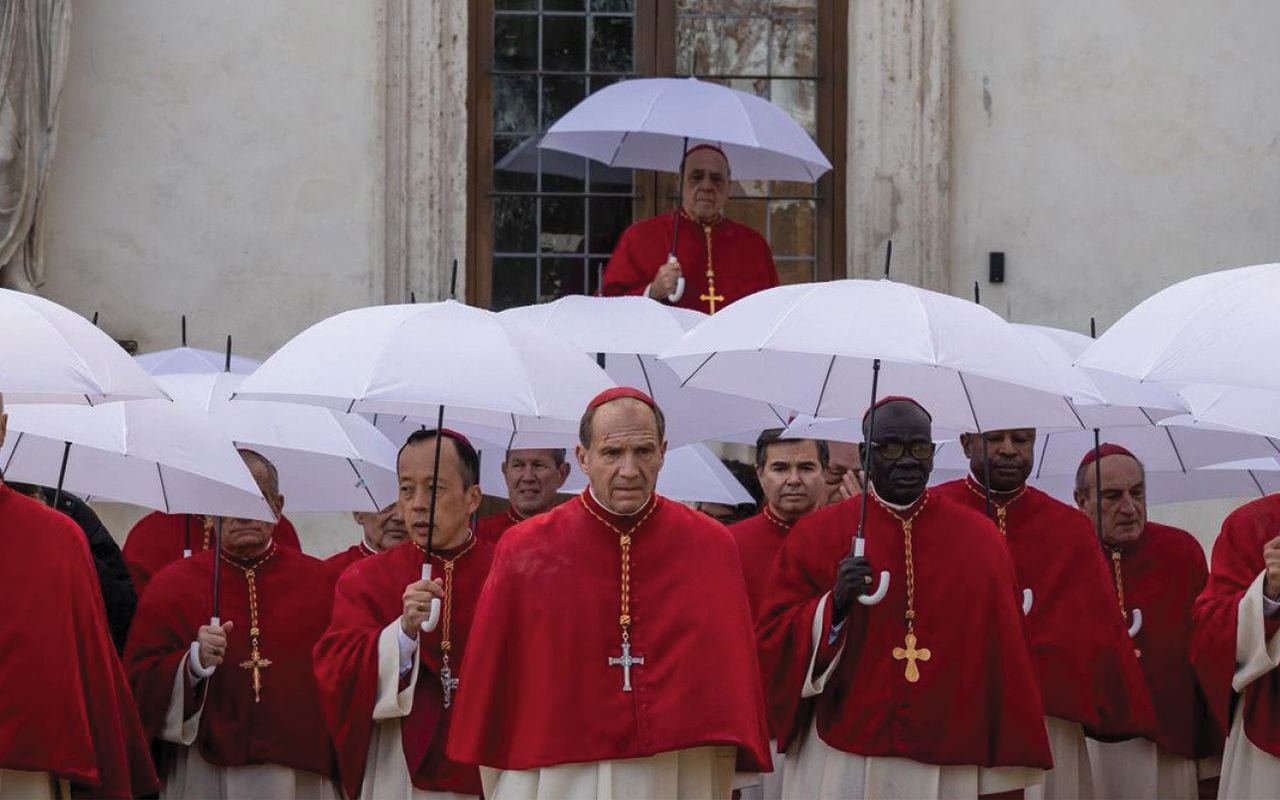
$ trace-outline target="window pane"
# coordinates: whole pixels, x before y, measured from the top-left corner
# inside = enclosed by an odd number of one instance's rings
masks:
[[[623,73],[632,72],[634,44],[632,19],[624,17],[592,17],[591,70],[599,72]]]
[[[581,12],[585,10],[585,0],[543,0],[543,11],[574,11]]]
[[[548,127],[580,102],[585,96],[586,79],[582,76],[571,76],[550,75],[543,77],[543,104],[542,119],[543,129]]]
[[[771,0],[771,10],[774,16],[791,15],[806,17],[817,17],[817,0]]]
[[[590,174],[590,192],[623,193],[630,194],[633,188],[632,169],[612,167],[594,161],[589,164]]]
[[[772,26],[772,36],[770,58],[770,74],[774,76],[815,76],[817,71],[817,23],[791,19],[775,21]]]
[[[538,166],[538,156],[536,148],[537,137],[509,136],[494,136],[494,190],[499,191],[536,191],[536,173]]]
[[[603,273],[607,265],[608,258],[594,258],[589,261],[588,268],[588,284],[586,293],[594,296],[599,294]]]
[[[542,263],[538,302],[547,302],[571,294],[584,294],[586,290],[585,261],[581,258],[545,258]]]
[[[816,84],[814,80],[780,79],[771,81],[770,93],[772,102],[786,111],[812,137],[816,138],[816,121],[817,115]]]
[[[536,199],[532,197],[504,197],[500,196],[493,199],[493,226],[495,251],[509,253],[533,253],[536,236]]]
[[[582,16],[556,16],[544,15],[542,19],[543,29],[542,58],[542,70],[547,71],[585,71],[585,41],[586,19]]]
[[[542,226],[539,247],[541,252],[572,253],[582,252],[584,239],[584,199],[580,197],[542,197]]]
[[[497,311],[535,302],[537,276],[536,261],[532,258],[504,258],[498,257],[493,259],[492,310]]]
[[[590,203],[590,218],[589,245],[591,253],[606,256],[611,254],[623,232],[632,220],[632,202],[630,198],[591,198]]]
[[[726,203],[725,215],[731,219],[752,228],[761,234],[767,236],[768,232],[766,225],[766,201],[754,199],[739,199],[735,198]]]
[[[779,257],[794,256],[805,256],[812,257],[814,253],[814,200],[780,200],[769,202],[769,238],[774,254]]]
[[[499,10],[536,10],[537,0],[496,0],[495,4],[495,8]]]
[[[498,75],[493,77],[493,125],[495,133],[507,132],[532,134],[537,131],[537,77],[530,75]]]
[[[790,261],[777,261],[776,265],[781,283],[785,285],[812,282],[815,278],[815,270],[813,262],[806,260],[794,260]]]
[[[498,14],[494,23],[494,68],[501,71],[532,71],[537,69],[537,18],[533,16],[519,16]]]
[[[613,12],[617,13],[630,12],[634,12],[634,0],[591,0],[590,5],[592,11],[599,12]]]

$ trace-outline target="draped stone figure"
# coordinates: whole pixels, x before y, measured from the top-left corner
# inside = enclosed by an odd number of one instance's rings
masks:
[[[69,41],[71,15],[70,0],[0,0],[0,285],[31,291],[44,283],[43,255],[39,231],[42,212],[42,196],[54,153],[59,102],[64,81]]]

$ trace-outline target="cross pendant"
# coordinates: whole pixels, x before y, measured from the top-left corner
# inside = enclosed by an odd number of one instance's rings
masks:
[[[239,667],[253,670],[252,682],[255,696],[255,703],[260,702],[260,691],[262,686],[261,679],[261,670],[272,665],[271,661],[262,657],[255,643],[250,659],[241,663]]]
[[[458,688],[459,682],[458,678],[454,677],[446,657],[443,663],[439,675],[443,691],[443,707],[448,710],[451,706],[452,693]]]
[[[709,289],[709,293],[700,295],[699,299],[709,303],[709,313],[714,314],[716,310],[716,302],[723,302],[725,298],[723,295],[717,295],[713,289]]]
[[[621,658],[613,657],[608,657],[608,666],[621,666],[623,670],[623,684],[622,691],[627,692],[632,691],[631,680],[631,667],[634,665],[642,665],[646,662],[643,656],[632,657],[631,652],[631,646],[629,641],[624,640],[621,645],[622,654]]]
[[[928,661],[931,657],[931,653],[927,648],[916,648],[917,638],[913,632],[908,632],[905,637],[906,648],[893,648],[892,655],[895,660],[907,660],[905,675],[906,680],[913,683],[919,681],[920,675],[916,661]]]

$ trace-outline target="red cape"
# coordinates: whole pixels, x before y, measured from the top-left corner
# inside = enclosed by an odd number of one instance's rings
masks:
[[[765,717],[748,606],[735,547],[725,528],[705,515],[656,496],[653,513],[633,532],[631,567],[632,655],[646,660],[631,670],[634,692],[622,692],[622,670],[606,661],[619,655],[620,552],[618,535],[589,513],[585,503],[619,527],[634,525],[644,514],[621,518],[604,510],[586,494],[515,526],[501,541],[477,609],[448,747],[449,756],[458,761],[504,769],[532,769],[560,764],[625,759],[707,745],[736,745],[753,771],[770,765]]]
[[[929,764],[1049,768],[1052,764],[1039,692],[1025,640],[1015,573],[998,530],[986,519],[933,493],[915,521],[912,534],[917,618],[915,628],[920,646],[931,650],[932,660],[919,663],[920,681],[911,684],[904,677],[904,662],[892,658],[893,648],[904,646],[906,601],[904,540],[901,523],[877,503],[867,508],[866,555],[875,570],[891,572],[889,592],[880,604],[869,607],[854,602],[840,634],[845,643],[843,656],[824,692],[812,700],[800,700],[812,650],[812,622],[820,600],[833,588],[839,561],[849,554],[863,496],[859,495],[811,513],[796,523],[777,557],[758,626],[761,659],[772,699],[773,723],[782,750],[807,726],[807,711],[813,709],[822,741],[842,751],[867,756],[898,756]],[[824,645],[827,664],[840,642]]]
[[[711,255],[716,293],[725,298],[716,302],[717,310],[758,291],[779,285],[779,279],[767,241],[756,230],[723,217],[712,229]],[[667,261],[675,229],[674,214],[667,213],[632,224],[621,236],[603,275],[601,292],[603,296],[640,295]],[[680,214],[680,231],[677,254],[686,282],[686,289],[676,306],[707,312],[711,309],[709,302],[699,298],[707,292],[707,243],[703,226]]]
[[[0,625],[0,685],[6,688],[0,720],[0,769],[51,773],[70,782],[75,796],[127,798],[153,793],[160,785],[151,764],[147,744],[123,670],[109,634],[97,575],[83,534],[70,518],[0,484],[0,584],[6,588],[6,606]]]
[[[1202,547],[1189,532],[1149,521],[1140,537],[1122,551],[1121,564],[1126,612],[1141,608],[1144,626],[1132,641],[1141,652],[1140,662],[1152,700],[1158,725],[1154,741],[1164,750],[1188,758],[1200,758],[1222,753],[1223,735],[1209,712],[1191,663],[1192,606],[1207,581],[1208,571]],[[1110,549],[1103,553],[1110,560]]]
[[[1270,495],[1246,504],[1227,516],[1213,550],[1209,581],[1195,604],[1193,615],[1192,659],[1212,712],[1223,729],[1230,730],[1233,706],[1237,698],[1232,689],[1232,679],[1236,665],[1236,641],[1239,603],[1245,592],[1264,569],[1262,547],[1280,532],[1280,495]],[[1273,670],[1244,688],[1244,731],[1253,745],[1273,756],[1280,757],[1280,670]],[[1264,620],[1265,634],[1271,638],[1280,627],[1280,619]]]
[[[374,723],[372,716],[377,694],[378,638],[383,628],[402,615],[404,586],[420,579],[423,554],[413,543],[407,542],[361,562],[338,581],[332,624],[315,648],[315,670],[338,753],[340,773],[348,797],[356,798],[361,787]],[[477,768],[449,761],[444,752],[453,710],[444,708],[440,679],[442,627],[419,636],[421,666],[410,714],[401,720],[402,745],[413,786],[423,790],[478,795],[483,792]],[[461,665],[477,602],[492,561],[493,547],[478,539],[473,548],[455,562],[451,623],[451,670],[461,686],[469,680]],[[440,560],[435,559],[434,577],[444,578]],[[445,558],[453,557],[455,552],[435,551]]]
[[[362,541],[324,560],[324,564],[328,567],[335,582],[349,566],[375,554],[362,539]]]
[[[762,511],[761,513],[728,527],[736,542],[753,619],[757,618],[772,565],[791,527]]]
[[[164,567],[182,558],[189,518],[189,539],[193,555],[205,552],[203,520],[199,515],[167,514],[156,511],[144,517],[130,530],[122,549],[136,592],[140,598],[147,583]],[[280,545],[301,551],[297,532],[287,518],[282,517],[273,534],[274,540]]]
[[[524,520],[515,514],[514,510],[509,509],[478,519],[476,523],[475,534],[477,538],[495,546],[508,529]]]
[[[233,622],[224,663],[201,687],[207,697],[194,745],[209,764],[228,767],[270,763],[327,776],[336,776],[332,746],[328,736],[312,665],[312,649],[329,623],[333,580],[323,562],[277,544],[273,555],[257,570],[256,582],[260,620],[260,653],[273,664],[262,670],[261,700],[255,704],[250,671],[239,666],[250,657],[250,620],[247,582],[242,571],[220,559],[221,575],[220,619]],[[199,627],[208,623],[211,612],[214,551],[178,561],[158,573],[140,602],[126,649],[125,663],[146,733],[155,741],[162,729],[178,665],[186,655]],[[175,746],[156,741],[163,767]]]
[[[1046,715],[1081,723],[1090,735],[1103,740],[1155,736],[1156,720],[1143,674],[1119,610],[1110,564],[1104,559],[1092,524],[1083,513],[1028,485],[1023,495],[1009,505],[1006,520],[1007,540],[1021,588],[1033,589],[1033,607],[1026,620],[1032,656],[1037,669]],[[985,516],[985,503],[980,487],[968,477],[938,486],[933,491]]]

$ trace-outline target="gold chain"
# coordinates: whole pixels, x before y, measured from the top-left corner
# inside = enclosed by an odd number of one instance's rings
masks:
[[[253,684],[256,703],[260,702],[261,678],[260,668],[270,666],[271,661],[261,658],[259,646],[260,628],[260,620],[256,584],[257,569],[266,563],[277,551],[277,547],[273,541],[268,551],[262,558],[249,567],[242,566],[231,559],[224,553],[220,553],[221,559],[241,570],[244,575],[247,584],[249,604],[250,626],[249,630],[251,650],[250,659],[241,665],[244,668],[253,670]]]
[[[580,495],[581,503],[591,516],[619,535],[619,541],[621,553],[620,608],[619,624],[622,630],[622,640],[629,643],[629,628],[631,623],[630,608],[630,551],[632,539],[630,533],[623,531],[598,514],[590,506],[584,496]],[[633,527],[632,531],[639,529],[657,508],[657,499],[654,497],[649,508]]]
[[[441,650],[446,663],[451,649],[451,616],[453,593],[453,573],[456,562],[474,547],[476,540],[473,535],[465,547],[455,556],[451,559],[445,559],[436,553],[431,554],[440,560],[445,574],[444,583],[444,597],[443,601],[441,630],[442,634]]]
[[[1128,614],[1125,607],[1124,588],[1121,564],[1122,554],[1119,548],[1111,547],[1110,549],[1121,618],[1126,627],[1129,622]],[[1135,656],[1141,657],[1141,650],[1135,647],[1134,650]]]
[[[915,612],[915,582],[912,535],[914,521],[928,504],[929,494],[926,489],[916,510],[909,517],[903,518],[872,491],[871,495],[881,507],[900,522],[903,532],[907,607],[905,612],[906,632],[904,639],[905,648],[893,648],[892,655],[895,660],[903,660],[907,662],[905,677],[907,681],[913,683],[918,681],[920,677],[917,661],[929,661],[932,654],[928,648],[916,648],[917,640],[914,630]]]
[[[1011,506],[1024,496],[1027,487],[1025,483],[1012,497],[1002,504],[997,503],[993,497],[990,501],[996,510],[996,520],[1000,533],[1007,538],[1006,521],[1008,510]],[[966,476],[965,481],[966,487],[985,502],[988,496],[987,492],[978,490],[971,478]]]
[[[712,236],[714,225],[719,222],[720,218],[709,224],[700,222],[682,210],[682,215],[696,224],[701,225],[704,233],[707,257],[706,271],[705,275],[707,279],[707,293],[698,298],[709,303],[709,313],[714,314],[716,310],[716,303],[724,300],[723,296],[715,294],[715,274],[713,260],[713,253]]]

